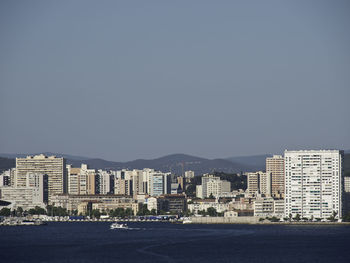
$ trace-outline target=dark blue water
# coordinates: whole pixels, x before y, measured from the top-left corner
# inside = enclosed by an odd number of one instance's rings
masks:
[[[128,223],[134,230],[109,230],[110,223],[50,223],[46,226],[0,227],[0,262],[350,262],[350,226],[313,226],[251,225],[185,225],[165,223]]]

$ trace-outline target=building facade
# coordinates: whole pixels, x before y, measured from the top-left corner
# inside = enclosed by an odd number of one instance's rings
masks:
[[[49,198],[53,195],[65,193],[67,189],[66,170],[65,158],[58,158],[54,156],[50,156],[48,157],[42,154],[40,155],[32,156],[28,156],[25,158],[16,158],[16,164],[15,187],[26,187],[26,177],[28,173],[33,173],[46,174],[48,177],[48,196]]]
[[[270,191],[272,196],[278,198],[283,198],[284,196],[284,192],[285,188],[284,183],[284,160],[283,156],[279,155],[275,155],[272,157],[266,158],[266,173],[269,177],[271,181],[270,182]]]
[[[341,218],[343,210],[342,197],[343,193],[342,180],[342,166],[343,152],[338,150],[321,150],[299,151],[286,151],[284,156],[285,160],[285,217],[300,215],[303,218],[327,219],[333,215],[337,218]]]

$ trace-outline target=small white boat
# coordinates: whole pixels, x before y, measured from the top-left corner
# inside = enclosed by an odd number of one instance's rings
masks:
[[[110,229],[128,229],[128,226],[125,224],[120,224],[116,222],[114,224],[113,222],[110,226]]]
[[[191,224],[192,222],[193,221],[189,218],[184,218],[182,222],[184,224]]]

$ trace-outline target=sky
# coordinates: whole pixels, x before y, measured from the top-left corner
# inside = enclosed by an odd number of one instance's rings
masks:
[[[270,153],[281,153],[286,149],[350,149],[350,1],[150,1],[5,1],[0,1],[0,153],[24,153],[53,152],[96,157],[117,161],[126,161],[141,158],[150,159],[173,153],[183,153],[209,158],[219,158]]]

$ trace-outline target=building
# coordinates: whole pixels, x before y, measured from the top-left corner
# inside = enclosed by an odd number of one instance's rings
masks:
[[[133,195],[133,189],[132,184],[133,186],[133,182],[132,180],[128,180],[119,178],[116,178],[114,182],[114,193],[118,195],[125,195],[129,196]]]
[[[350,193],[350,176],[345,176],[344,179],[344,192],[346,193]]]
[[[95,194],[96,192],[96,177],[95,170],[93,169],[88,169],[88,167],[86,164],[82,164],[80,168],[74,168],[70,165],[66,166],[67,170],[68,184],[68,194],[74,195],[78,195]]]
[[[275,156],[266,158],[266,174],[269,175],[269,179],[271,180],[270,184],[271,190],[270,188],[270,192],[273,197],[282,198],[284,197],[284,187],[285,189],[284,182],[284,160],[283,156],[279,155],[273,155]]]
[[[148,191],[149,195],[153,196],[157,196],[170,193],[171,182],[170,179],[170,174],[166,173],[156,172],[154,172],[149,174],[148,187]]]
[[[203,189],[202,185],[196,185],[196,197],[199,198],[203,199],[204,198],[203,193]]]
[[[271,196],[271,174],[269,173],[259,172],[259,192],[264,195],[267,196]]]
[[[45,174],[48,176],[48,195],[49,199],[53,195],[65,193],[67,189],[66,171],[65,158],[58,158],[54,156],[50,156],[48,157],[42,154],[40,155],[32,156],[28,156],[25,158],[16,158],[16,169],[15,182],[14,186],[19,187],[26,187],[26,177],[28,173],[32,173]]]
[[[50,204],[58,207],[59,206],[68,210],[69,211],[78,210],[78,206],[80,205],[80,209],[92,209],[94,206],[96,209],[105,210],[105,211],[118,208],[118,207],[126,209],[127,208],[131,208],[134,212],[135,216],[138,210],[138,203],[130,197],[114,195],[70,195],[65,194],[61,195],[57,195],[53,196],[50,201]]]
[[[260,197],[255,200],[254,205],[254,216],[263,217],[271,217],[276,216],[274,217],[282,218],[284,215],[284,200],[282,199],[275,199],[271,197]]]
[[[15,187],[10,186],[6,186],[0,187],[0,199],[11,203],[10,207],[13,209],[17,209],[19,207],[23,208],[23,210],[28,210],[37,206],[45,208],[48,201],[48,176],[46,175],[35,173],[28,173],[26,176],[26,182],[25,186]]]
[[[185,177],[180,176],[176,178],[178,184],[179,184],[181,192],[184,192],[186,189],[186,181]]]
[[[99,188],[99,194],[106,195],[104,194],[114,193],[114,187],[113,187],[115,183],[114,181],[114,177],[109,173],[107,171],[99,170],[98,170]]]
[[[188,183],[192,182],[191,181],[195,176],[195,175],[194,171],[188,170],[190,171],[185,171],[184,178],[185,176],[185,181]]]
[[[258,194],[262,194],[266,196],[271,196],[271,178],[270,174],[260,171],[256,172],[252,172],[246,173],[247,179],[247,191],[250,195],[255,196]]]
[[[194,214],[198,214],[199,211],[207,211],[208,208],[215,208],[218,213],[222,213],[228,210],[229,210],[230,206],[229,203],[221,203],[217,201],[212,199],[207,200],[203,199],[205,200],[200,200],[192,203],[187,204],[187,207],[190,212]]]
[[[204,198],[210,197],[212,195],[215,197],[219,197],[221,194],[226,193],[231,191],[231,183],[225,180],[221,180],[220,177],[217,177],[213,175],[205,174],[202,178],[202,186],[201,188],[202,194],[198,192],[196,196],[201,196]],[[200,190],[200,188],[199,188],[195,190]]]
[[[10,186],[10,181],[11,183],[10,178],[11,178],[10,173],[11,173],[10,171],[12,170],[6,170],[8,171],[4,171],[0,176],[0,187],[5,186]]]
[[[261,171],[259,172],[254,172],[246,173],[247,179],[247,192],[252,195],[256,195],[260,190],[260,173],[262,173]]]
[[[74,168],[70,165],[67,165],[67,169],[68,185],[68,194],[70,194],[75,195],[80,194],[80,168]]]
[[[231,189],[231,184],[229,181],[223,180],[209,180],[207,183],[207,195],[210,195],[206,197],[208,197],[212,195],[215,197],[219,197],[224,193],[229,193]]]
[[[165,194],[167,195],[163,195],[156,197],[152,197],[148,198],[147,205],[148,210],[150,210],[150,211],[154,208],[157,213],[161,211],[164,212],[177,213],[181,213],[185,212],[187,208],[187,204],[185,195],[179,194]]]
[[[335,214],[337,218],[341,218],[343,214],[343,210],[342,197],[343,193],[342,182],[342,166],[343,152],[338,150],[316,150],[290,151],[286,150],[284,155],[285,161],[285,217],[300,215],[303,218],[315,218],[326,219]]]
[[[194,178],[195,174],[194,171],[188,170],[190,171],[185,171],[185,178],[191,178],[189,179]]]

